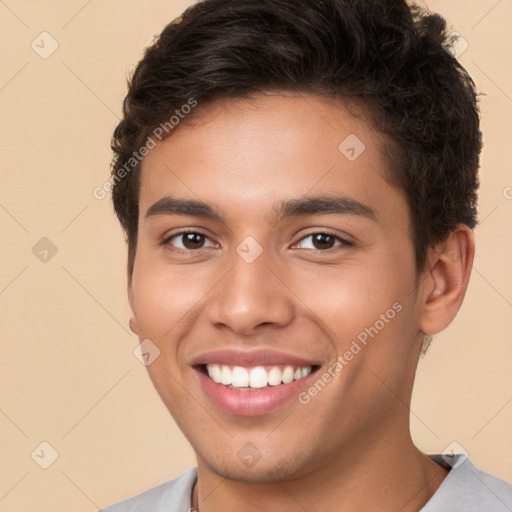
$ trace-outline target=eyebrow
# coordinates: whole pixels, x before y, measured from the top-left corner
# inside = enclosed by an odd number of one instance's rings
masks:
[[[274,216],[279,221],[285,218],[302,216],[315,215],[338,214],[360,216],[373,220],[377,219],[375,211],[370,207],[349,197],[325,195],[321,196],[312,196],[284,201],[273,205]],[[205,202],[198,200],[177,198],[167,195],[156,202],[147,210],[145,218],[161,215],[185,215],[223,221],[222,215],[214,208]]]

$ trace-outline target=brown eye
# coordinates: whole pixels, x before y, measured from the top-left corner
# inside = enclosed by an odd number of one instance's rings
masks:
[[[301,239],[299,243],[301,248],[305,249],[320,250],[328,250],[341,245],[351,245],[350,243],[336,235],[324,232],[319,232],[310,234]],[[307,240],[311,240],[310,243],[306,242]]]
[[[319,234],[314,234],[312,239],[313,241],[313,245],[318,249],[328,249],[334,246],[335,239],[336,238],[328,234],[322,233],[317,233]]]
[[[164,241],[165,244],[170,245],[174,248],[184,250],[195,250],[214,245],[209,239],[208,237],[201,233],[197,232],[182,232],[171,236]],[[210,241],[210,245],[205,245],[205,241]]]

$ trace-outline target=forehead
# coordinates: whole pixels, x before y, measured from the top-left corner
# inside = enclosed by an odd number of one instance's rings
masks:
[[[400,193],[388,184],[384,177],[387,171],[382,151],[386,139],[372,128],[365,110],[361,105],[310,95],[298,94],[268,93],[245,99],[218,101],[202,108],[200,102],[193,118],[185,119],[169,137],[158,143],[143,160],[140,193],[140,212],[141,216],[166,194],[209,202],[216,211],[242,208],[247,213],[275,212],[277,204],[289,199],[311,195],[344,195],[379,210],[378,198],[384,193],[402,199],[402,209],[406,206]]]

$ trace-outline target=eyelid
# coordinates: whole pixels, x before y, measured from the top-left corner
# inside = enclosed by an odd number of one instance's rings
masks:
[[[341,243],[339,244],[327,249],[306,249],[310,251],[324,252],[328,252],[332,250],[336,250],[337,247],[344,246],[353,246],[353,243],[347,239],[327,229],[316,229],[316,230],[306,234],[301,237],[292,247],[296,246],[305,239],[318,234],[322,234],[331,236]]]
[[[165,246],[171,245],[170,242],[172,238],[178,237],[185,234],[191,233],[201,235],[212,242],[214,246],[219,244],[214,242],[209,236],[197,228],[191,228],[189,229],[183,229],[175,233],[165,236],[162,240],[161,244]],[[173,247],[172,250],[177,252],[186,253],[199,252],[203,250],[209,247],[203,247],[196,249],[182,249],[177,247]]]
[[[323,234],[334,238],[341,243],[339,244],[327,249],[305,249],[309,251],[326,252],[334,250],[338,247],[343,246],[353,246],[354,244],[350,241],[335,233],[330,230],[318,228],[316,230],[304,235],[296,242],[292,246],[292,248],[296,246],[309,237],[320,234]],[[212,242],[214,246],[219,244],[215,242],[199,228],[191,228],[187,229],[183,229],[180,231],[164,237],[161,243],[165,246],[170,245],[170,240],[185,234],[190,233],[201,235]],[[196,252],[196,253],[208,248],[209,247],[203,247],[196,249],[181,249],[173,246],[173,251],[180,253],[191,253]]]

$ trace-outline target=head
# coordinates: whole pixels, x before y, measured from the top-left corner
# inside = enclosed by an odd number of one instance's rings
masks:
[[[123,118],[113,134],[113,203],[128,242],[128,291],[133,313],[132,326],[142,340],[150,338],[162,353],[147,369],[163,399],[199,456],[222,475],[255,480],[298,475],[336,454],[360,448],[357,440],[377,438],[399,416],[404,430],[417,360],[424,334],[434,334],[448,325],[457,313],[466,290],[473,256],[472,228],[476,225],[477,173],[481,141],[474,83],[458,62],[440,46],[448,35],[443,18],[401,1],[363,0],[206,0],[191,7],[158,36],[134,71],[124,105]],[[231,347],[274,349],[313,361],[319,379],[330,373],[329,386],[273,412],[250,418],[218,410],[201,391],[195,363],[207,351]],[[248,469],[235,454],[248,443],[257,447],[263,461]],[[294,414],[269,436],[285,410]],[[308,418],[308,428],[299,432],[293,426]],[[204,422],[216,419],[206,436]],[[217,448],[232,443],[230,454]],[[184,229],[197,235],[180,236]]]

